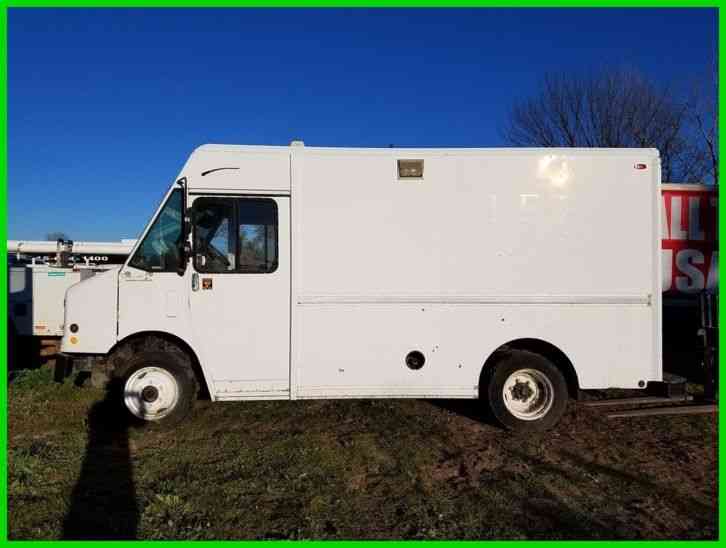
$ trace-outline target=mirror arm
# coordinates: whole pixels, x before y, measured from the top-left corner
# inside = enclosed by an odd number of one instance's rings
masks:
[[[188,239],[190,232],[190,225],[191,221],[190,216],[190,210],[187,206],[187,181],[186,177],[183,177],[178,180],[176,184],[179,185],[182,191],[182,216],[181,239],[179,247],[180,259],[180,263],[177,270],[178,276],[183,276],[186,270],[189,258],[191,257],[191,247],[189,244]]]

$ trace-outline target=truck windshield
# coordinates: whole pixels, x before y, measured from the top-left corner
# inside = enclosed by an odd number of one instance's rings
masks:
[[[182,236],[182,189],[175,189],[170,196],[139,247],[129,263],[132,267],[148,271],[163,272],[176,272],[180,264],[181,255],[180,250]]]

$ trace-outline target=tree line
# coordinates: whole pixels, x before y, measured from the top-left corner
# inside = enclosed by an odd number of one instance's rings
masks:
[[[513,146],[542,147],[612,147],[656,148],[660,151],[663,182],[718,184],[718,167],[717,84],[715,74],[692,84],[686,92],[677,92],[675,86],[658,84],[636,70],[607,69],[596,73],[549,73],[542,79],[540,87],[532,96],[515,100],[502,133],[506,142]]]

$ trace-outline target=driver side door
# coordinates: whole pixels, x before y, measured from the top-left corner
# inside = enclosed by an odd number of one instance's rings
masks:
[[[290,279],[289,197],[271,196],[192,196],[193,252],[190,304],[193,329],[202,349],[206,369],[212,377],[216,399],[289,398]]]

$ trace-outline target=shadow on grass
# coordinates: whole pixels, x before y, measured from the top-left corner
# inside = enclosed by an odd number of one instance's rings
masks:
[[[613,539],[655,539],[664,537],[663,527],[637,504],[648,499],[664,501],[668,508],[682,518],[696,522],[695,530],[700,530],[702,534],[695,534],[686,527],[681,531],[671,531],[665,534],[666,538],[715,538],[714,524],[717,509],[689,495],[655,481],[641,474],[623,471],[616,466],[597,463],[579,454],[564,450],[557,452],[558,463],[551,463],[520,452],[513,453],[517,458],[526,463],[541,477],[534,496],[525,498],[522,505],[524,511],[529,517],[526,533],[530,538]],[[583,507],[577,497],[569,496],[578,493],[571,486],[584,486],[592,482],[599,482],[605,494],[610,491],[620,494],[618,498],[609,500],[596,513],[590,508]],[[628,512],[622,513],[623,508],[627,508]],[[646,511],[657,512],[654,508]]]
[[[425,400],[434,406],[449,412],[498,429],[504,431],[488,411],[486,406],[486,402],[478,399],[430,399],[432,400]]]
[[[436,489],[462,497],[463,492],[481,492],[492,508],[484,506],[467,530],[453,530],[453,536],[467,538],[472,534],[481,538],[573,539],[712,539],[717,537],[717,507],[707,500],[701,500],[673,482],[656,475],[640,473],[637,465],[643,450],[634,443],[631,454],[625,453],[612,462],[597,461],[598,446],[591,452],[584,447],[582,453],[561,446],[566,440],[550,436],[553,432],[524,436],[501,431],[501,435],[491,435],[483,431],[479,437],[468,429],[461,438],[452,440],[441,452],[441,458],[431,474],[438,485]],[[470,420],[489,425],[493,424],[484,408],[475,400],[429,400],[432,405]],[[651,464],[658,465],[657,455],[651,455]],[[568,426],[561,422],[560,431]]]
[[[137,505],[129,445],[128,429],[132,425],[120,403],[122,387],[113,383],[107,391],[106,397],[91,408],[88,419],[88,442],[79,478],[74,488],[69,511],[64,521],[62,539],[136,539],[140,511]]]

